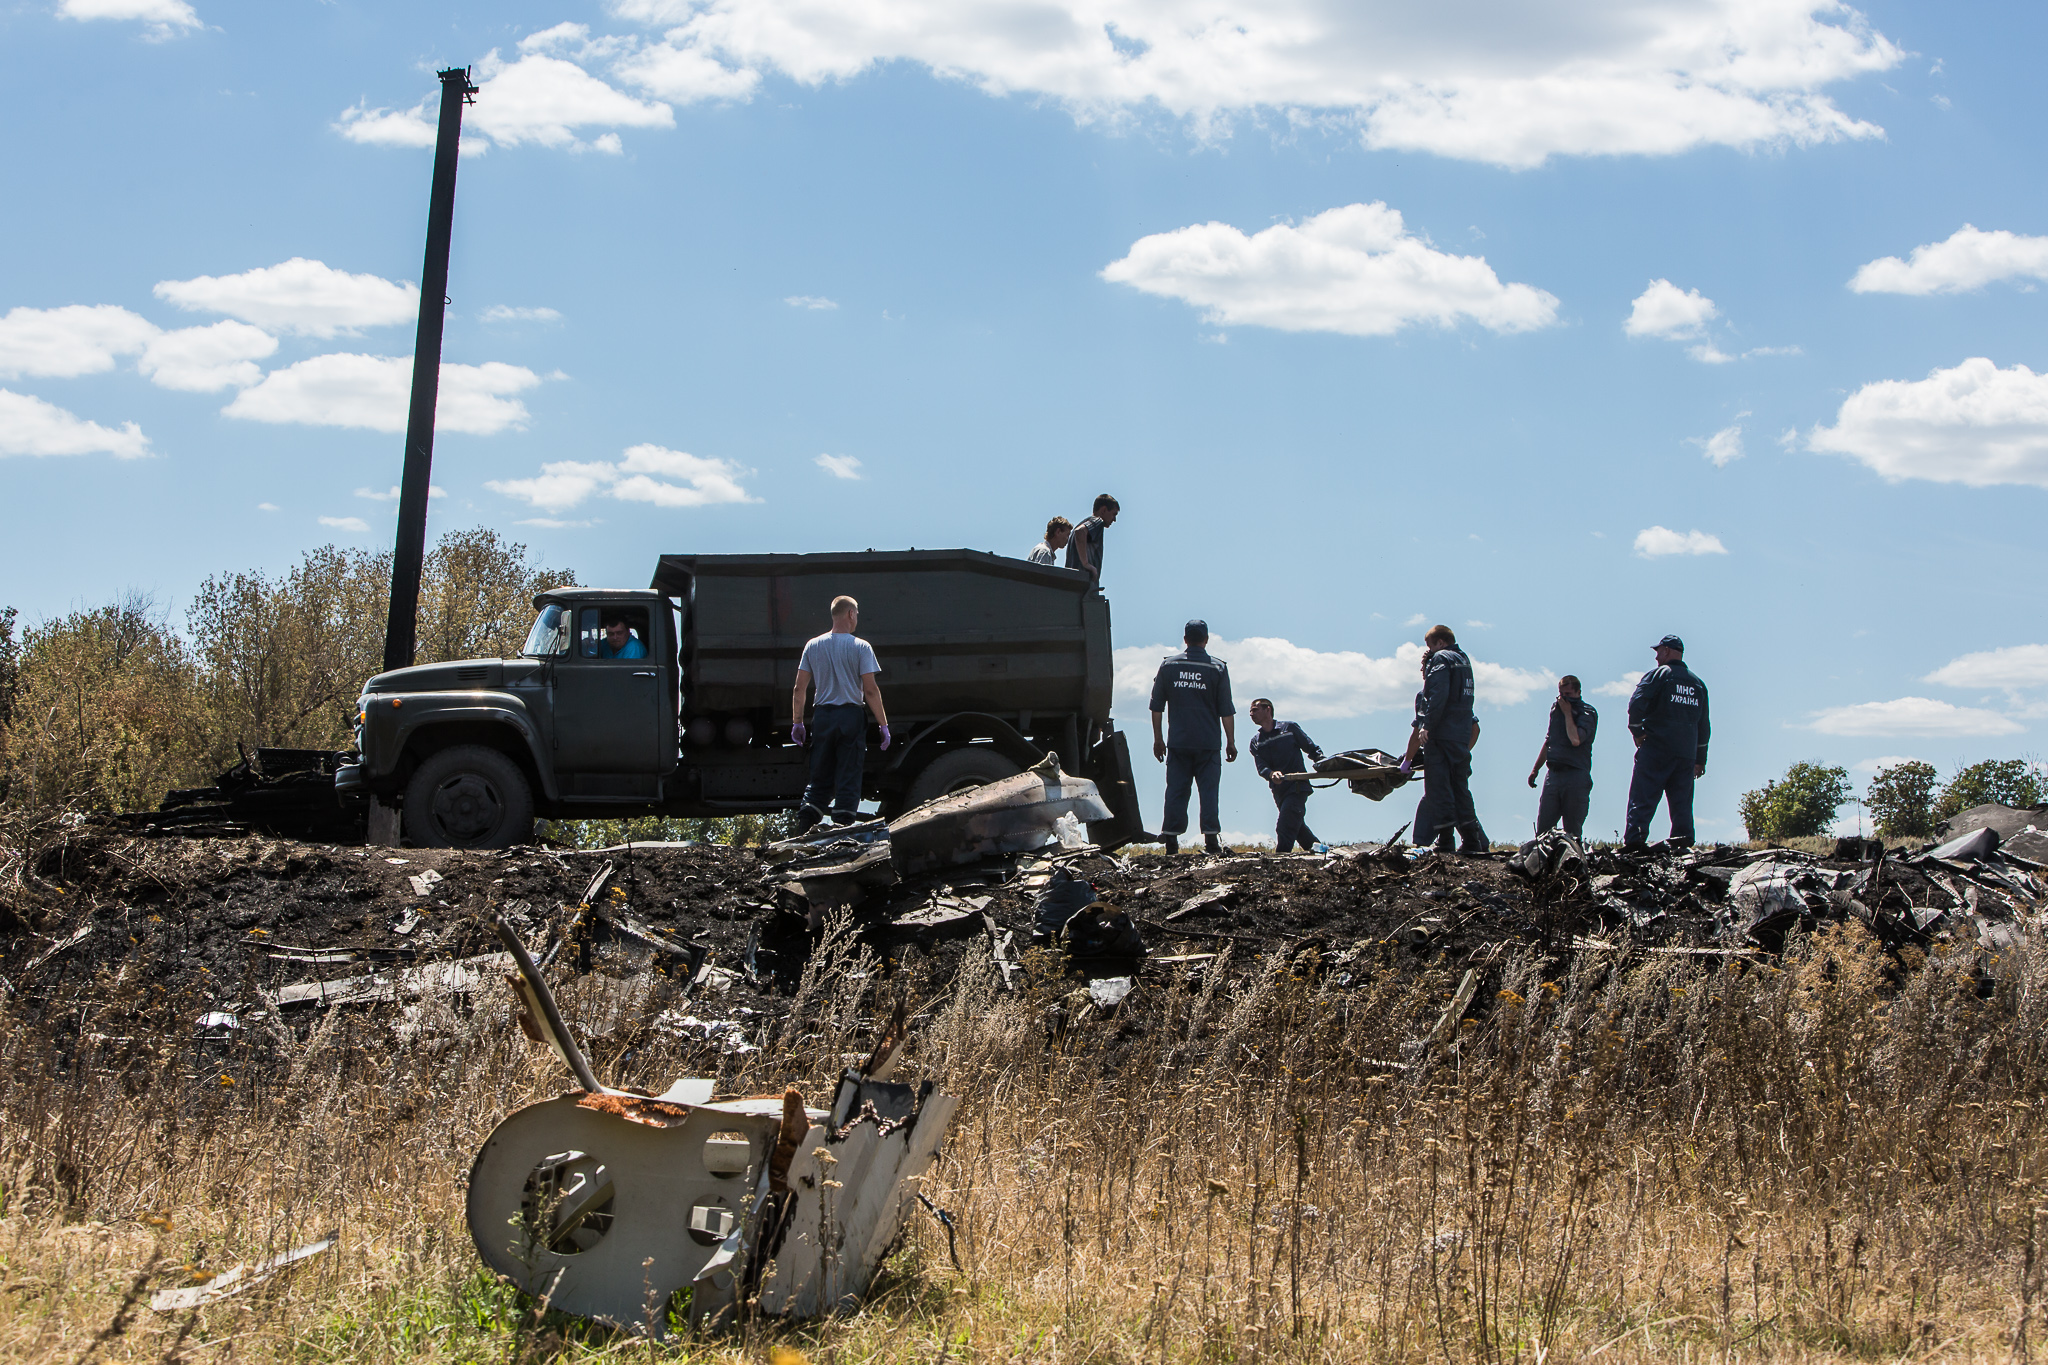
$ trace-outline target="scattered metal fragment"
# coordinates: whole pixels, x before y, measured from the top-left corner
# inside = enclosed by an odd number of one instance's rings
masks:
[[[1230,883],[1217,883],[1183,900],[1180,907],[1163,917],[1168,923],[1205,909],[1226,904],[1237,894],[1237,885]]]
[[[888,836],[903,871],[912,872],[973,860],[984,855],[1017,852],[1040,847],[1055,839],[1054,830],[1061,816],[1070,815],[1085,823],[1113,818],[1093,781],[1061,772],[1056,753],[1048,753],[1040,763],[1011,777],[937,798],[889,823]]]
[[[505,954],[485,954],[467,958],[336,980],[307,982],[279,989],[273,998],[279,1008],[307,1005],[326,1007],[394,1001],[404,997],[474,994],[484,989],[510,963]]]
[[[252,1265],[239,1265],[201,1284],[156,1292],[149,1301],[151,1309],[160,1313],[172,1313],[194,1309],[235,1296],[270,1279],[294,1264],[329,1250],[338,1244],[338,1229],[318,1241],[284,1252]]]
[[[520,969],[513,982],[538,1032],[574,1070],[583,1089],[515,1111],[495,1127],[470,1169],[467,1223],[485,1264],[552,1307],[658,1339],[667,1335],[671,1295],[688,1287],[692,1326],[720,1326],[742,1297],[769,1315],[813,1316],[848,1305],[868,1288],[950,1123],[956,1102],[927,1085],[915,1090],[851,1070],[842,1075],[830,1111],[808,1109],[793,1086],[780,1095],[716,1098],[707,1080],[683,1080],[659,1097],[601,1087],[569,1035],[551,995],[517,936],[500,920],[497,930]],[[900,1050],[884,1047],[868,1065],[883,1071]]]
[[[429,896],[431,888],[445,880],[442,874],[431,868],[423,872],[406,878],[416,896],[423,897]]]
[[[62,952],[82,942],[93,933],[94,925],[88,920],[66,938],[57,942],[29,961],[23,969],[23,975],[32,972]]]

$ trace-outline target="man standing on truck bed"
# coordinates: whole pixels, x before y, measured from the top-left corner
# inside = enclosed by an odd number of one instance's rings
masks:
[[[1087,573],[1096,589],[1100,589],[1105,529],[1115,523],[1120,509],[1117,499],[1108,493],[1101,493],[1095,498],[1091,516],[1074,526],[1066,548],[1065,567]]]
[[[1150,703],[1156,760],[1166,762],[1166,791],[1161,829],[1167,854],[1178,853],[1178,836],[1187,830],[1190,784],[1199,789],[1201,827],[1208,853],[1221,853],[1218,797],[1221,769],[1218,732],[1227,745],[1223,757],[1235,762],[1234,717],[1227,664],[1206,652],[1209,631],[1205,621],[1197,619],[1185,623],[1183,652],[1165,658],[1156,674]],[[1170,735],[1162,733],[1162,713],[1170,713]]]
[[[858,623],[858,602],[843,594],[831,602],[832,630],[807,641],[801,656],[792,698],[791,740],[801,746],[811,740],[811,779],[796,819],[799,834],[823,821],[828,806],[835,824],[857,823],[865,745],[864,711],[871,711],[880,729],[880,747],[886,752],[892,740],[877,680],[879,665],[871,645],[854,633]],[[803,723],[807,694],[815,679],[818,695],[809,728]]]

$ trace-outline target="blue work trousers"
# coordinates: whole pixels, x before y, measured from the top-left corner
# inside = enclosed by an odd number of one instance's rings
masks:
[[[829,809],[836,824],[857,821],[866,743],[864,706],[859,704],[835,704],[815,706],[808,729],[811,781],[805,793],[804,806],[822,816]]]
[[[1470,790],[1471,757],[1470,748],[1456,749],[1431,737],[1423,752],[1424,795],[1419,803],[1413,826],[1412,841],[1419,848],[1435,843],[1440,835],[1447,841],[1453,828],[1466,851],[1484,852],[1490,848],[1488,837],[1479,823]]]
[[[1584,769],[1550,768],[1546,772],[1540,796],[1536,832],[1540,835],[1562,823],[1565,832],[1575,840],[1581,839],[1593,784],[1590,771]]]
[[[1693,755],[1673,755],[1650,742],[1636,748],[1627,806],[1624,843],[1648,843],[1648,830],[1661,798],[1665,802],[1670,820],[1670,842],[1687,846],[1694,842],[1693,802],[1696,764]]]
[[[1187,831],[1190,784],[1199,792],[1201,832],[1206,835],[1221,833],[1218,797],[1222,759],[1220,749],[1191,750],[1170,748],[1167,752],[1165,797],[1161,833],[1177,836]]]
[[[1305,823],[1305,809],[1310,793],[1309,783],[1302,781],[1284,781],[1270,784],[1278,812],[1276,827],[1276,852],[1289,853],[1297,842],[1305,851],[1318,841]]]

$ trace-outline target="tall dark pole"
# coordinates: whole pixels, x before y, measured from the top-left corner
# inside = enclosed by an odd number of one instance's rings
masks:
[[[383,664],[385,671],[411,666],[415,654],[418,598],[421,580],[452,229],[452,220],[463,106],[478,90],[469,81],[468,68],[439,71],[442,89],[406,441]]]

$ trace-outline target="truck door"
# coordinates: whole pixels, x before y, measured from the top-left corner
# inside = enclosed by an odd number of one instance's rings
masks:
[[[555,766],[562,775],[564,796],[648,797],[655,794],[658,775],[665,770],[664,748],[673,753],[673,722],[663,725],[667,693],[658,656],[654,653],[652,623],[644,607],[623,610],[639,652],[629,643],[622,652],[608,643],[603,618],[616,614],[610,608],[578,607],[575,639],[570,653],[554,669]]]

